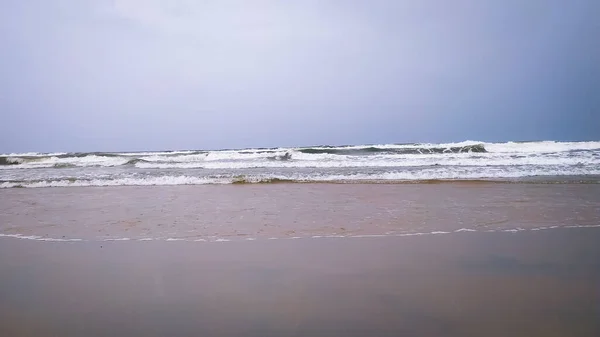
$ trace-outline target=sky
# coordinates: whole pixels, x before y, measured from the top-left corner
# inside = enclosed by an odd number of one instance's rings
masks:
[[[297,1],[237,0],[0,0],[0,149],[0,153],[35,151],[114,151],[264,147],[330,144],[365,144],[422,142],[538,140],[600,140],[600,0],[461,0],[449,1],[413,0],[309,0]]]

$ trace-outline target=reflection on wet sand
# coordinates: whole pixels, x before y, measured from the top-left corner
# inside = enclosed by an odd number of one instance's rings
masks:
[[[196,335],[309,336],[594,336],[599,334],[600,293],[597,285],[600,279],[600,230],[572,228],[536,232],[502,233],[468,233],[459,235],[307,240],[274,240],[218,243],[168,242],[109,242],[47,243],[0,238],[0,335],[7,336],[50,335],[71,336],[127,335],[132,336]]]

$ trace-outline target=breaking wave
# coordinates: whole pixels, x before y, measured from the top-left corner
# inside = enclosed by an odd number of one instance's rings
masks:
[[[533,164],[548,165],[591,165],[600,163],[600,142],[565,142],[489,143],[467,141],[459,143],[437,144],[400,144],[349,146],[322,146],[298,148],[252,149],[236,150],[111,153],[107,152],[75,153],[59,153],[49,154],[31,153],[0,155],[0,169],[33,168],[104,167],[112,167],[124,165],[135,165],[140,168],[232,168],[283,167],[336,167],[373,166],[377,167],[445,165],[529,165]]]
[[[447,147],[422,147],[418,146],[412,147],[407,146],[403,147],[379,147],[375,146],[361,147],[335,148],[323,147],[298,149],[299,152],[310,154],[329,154],[352,155],[386,154],[434,154],[457,153],[483,153],[487,152],[483,144]]]
[[[394,171],[374,173],[355,173],[325,174],[318,172],[303,174],[294,173],[286,174],[278,174],[216,175],[198,176],[184,175],[142,176],[120,177],[107,176],[99,178],[73,177],[66,177],[50,179],[0,181],[0,188],[21,188],[95,186],[159,186],[182,185],[219,185],[230,184],[234,185],[253,184],[299,183],[420,183],[482,181],[512,182],[579,183],[596,184],[600,183],[600,167],[591,171],[582,169],[568,170],[531,168],[527,170],[519,169],[512,170],[494,169],[482,171],[475,168],[458,170],[450,168],[428,168],[419,170],[407,171]],[[540,176],[551,177],[539,181]]]
[[[367,181],[386,182],[411,181],[517,179],[525,177],[550,177],[581,176],[593,182],[600,173],[600,142],[528,142],[488,143],[472,141],[458,143],[436,144],[388,144],[378,145],[332,146],[206,151],[202,150],[122,153],[109,152],[71,153],[14,153],[0,155],[0,187],[110,186],[127,185],[174,185],[271,183],[288,182],[363,182]]]

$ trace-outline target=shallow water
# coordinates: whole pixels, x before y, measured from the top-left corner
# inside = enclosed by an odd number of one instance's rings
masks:
[[[539,230],[558,227],[600,226],[600,184],[531,184],[479,183],[403,184],[273,184],[263,185],[120,187],[25,189],[0,189],[0,235],[41,240],[151,240],[234,241],[272,238],[359,237],[375,235],[411,235],[437,233]]]

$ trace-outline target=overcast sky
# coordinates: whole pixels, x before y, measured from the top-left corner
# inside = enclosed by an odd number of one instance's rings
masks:
[[[0,152],[43,151],[98,151],[259,147],[298,145],[460,141],[465,139],[491,141],[552,139],[557,140],[600,140],[600,1],[561,0],[383,1],[316,0],[290,1],[117,0],[107,1],[67,0],[0,0]]]

